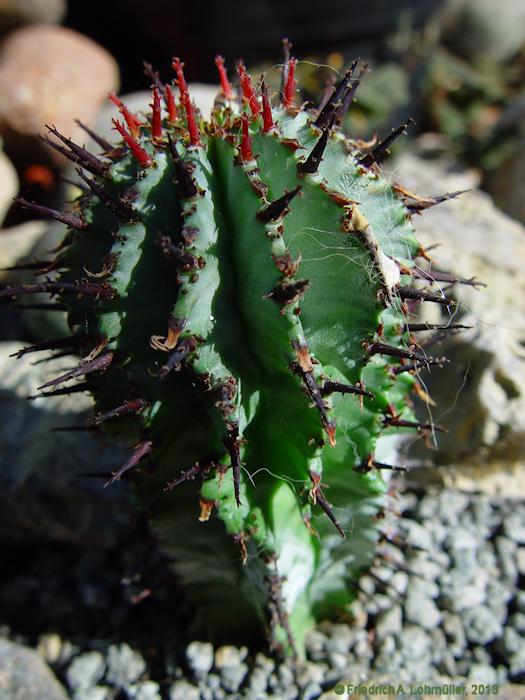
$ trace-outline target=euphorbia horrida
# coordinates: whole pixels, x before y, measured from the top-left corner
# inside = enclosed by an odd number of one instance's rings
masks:
[[[22,200],[22,205],[61,220],[70,228],[54,260],[40,263],[41,282],[2,290],[4,298],[46,291],[66,307],[72,335],[27,349],[73,349],[83,357],[77,367],[42,385],[46,395],[86,390],[94,396],[97,410],[89,425],[130,444],[130,458],[109,479],[131,478],[140,503],[146,509],[209,630],[248,630],[261,623],[276,646],[302,653],[306,632],[320,619],[348,614],[359,573],[371,563],[380,531],[386,488],[384,471],[398,468],[385,463],[387,439],[401,430],[424,431],[433,426],[416,423],[410,410],[409,393],[419,387],[414,372],[433,362],[418,345],[413,334],[430,326],[410,326],[408,318],[419,300],[451,305],[434,281],[454,282],[455,277],[432,271],[410,225],[413,214],[439,200],[423,200],[382,176],[378,164],[406,123],[381,142],[353,142],[342,133],[341,124],[365,69],[356,62],[326,94],[319,109],[297,104],[294,57],[284,60],[280,95],[270,96],[264,78],[255,83],[239,63],[235,89],[230,85],[221,56],[216,59],[222,86],[210,118],[205,121],[193,104],[179,59],[173,61],[179,97],[150,70],[154,85],[150,115],[139,119],[112,95],[123,117],[113,125],[123,139],[116,147],[84,127],[101,149],[95,156],[52,128],[45,140],[77,165],[83,192],[70,213],[55,212]],[[412,285],[414,278],[423,279],[428,288]]]

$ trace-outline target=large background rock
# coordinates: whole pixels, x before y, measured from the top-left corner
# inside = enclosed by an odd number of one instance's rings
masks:
[[[44,397],[28,402],[27,396],[35,394],[38,386],[61,372],[78,364],[78,357],[66,357],[38,364],[36,355],[27,355],[18,360],[9,356],[23,347],[20,343],[0,343],[0,508],[2,515],[0,522],[0,538],[10,542],[14,540],[50,539],[93,547],[110,547],[125,533],[129,523],[129,496],[123,483],[109,489],[103,489],[103,480],[81,476],[87,473],[109,473],[125,460],[125,451],[106,446],[93,435],[85,432],[50,432],[53,427],[82,425],[90,410],[91,402],[87,395],[79,393],[51,398]]]
[[[454,470],[455,479],[463,479],[469,470],[479,478],[485,473],[492,488],[512,493],[517,483],[506,478],[507,474],[519,474],[519,483],[524,484],[525,435],[525,227],[496,209],[488,195],[476,190],[477,177],[474,172],[461,171],[446,159],[431,160],[410,152],[401,157],[395,165],[395,179],[421,194],[430,195],[468,188],[475,188],[458,198],[427,210],[416,219],[418,236],[425,247],[440,244],[431,253],[436,269],[453,271],[467,278],[476,277],[488,286],[480,289],[462,285],[454,288],[454,296],[461,302],[454,319],[471,326],[470,330],[427,350],[431,355],[449,355],[452,361],[443,368],[421,375],[438,405],[432,411],[435,420],[449,429],[449,433],[438,438],[439,450],[435,455],[435,462],[446,465],[466,465],[461,471]],[[434,304],[425,304],[423,312],[429,321],[447,319],[446,311]]]
[[[35,651],[4,639],[0,639],[0,699],[5,700],[67,700],[67,694],[54,676],[49,668]]]
[[[118,89],[119,74],[116,62],[108,52],[90,39],[69,29],[57,26],[32,25],[12,32],[4,42],[0,51],[0,127],[8,139],[34,136],[44,131],[44,124],[51,124],[68,137],[82,138],[82,132],[74,122],[76,118],[91,124],[108,92]]]

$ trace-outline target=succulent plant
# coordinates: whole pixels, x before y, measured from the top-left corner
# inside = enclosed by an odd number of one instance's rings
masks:
[[[263,79],[256,86],[240,62],[236,90],[230,85],[221,56],[216,59],[222,86],[210,119],[204,120],[193,105],[179,59],[173,61],[180,98],[150,70],[154,85],[150,115],[140,120],[113,95],[125,121],[113,123],[123,140],[115,147],[85,127],[103,151],[95,156],[51,127],[47,142],[77,164],[84,191],[69,213],[59,213],[23,200],[20,204],[64,222],[69,229],[54,259],[30,264],[43,281],[0,291],[4,299],[46,291],[67,310],[71,336],[37,344],[22,352],[50,349],[81,354],[80,364],[39,388],[46,394],[90,391],[97,407],[88,427],[130,444],[130,459],[112,474],[107,484],[130,477],[138,503],[147,512],[180,577],[195,600],[203,629],[245,635],[262,625],[278,649],[303,654],[305,633],[320,619],[349,614],[360,573],[372,563],[379,538],[389,471],[402,468],[385,462],[393,440],[403,431],[432,431],[434,426],[415,422],[408,394],[420,390],[415,371],[434,362],[418,347],[413,334],[430,326],[409,324],[413,304],[422,301],[453,305],[440,289],[415,287],[412,280],[455,282],[456,277],[431,270],[412,230],[411,215],[444,198],[421,199],[383,177],[378,165],[407,122],[380,143],[353,142],[339,128],[359,83],[356,61],[317,109],[296,103],[295,60],[287,55],[283,67],[280,99],[271,99]]]

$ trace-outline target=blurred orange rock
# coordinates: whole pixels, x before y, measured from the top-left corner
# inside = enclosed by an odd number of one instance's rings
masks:
[[[112,56],[104,49],[88,38],[69,29],[56,26],[34,25],[19,29],[8,36],[0,49],[0,129],[8,140],[10,135],[31,136],[45,132],[45,124],[53,124],[68,137],[83,139],[75,118],[87,123],[92,123],[108,92],[117,90],[119,83],[119,69]]]

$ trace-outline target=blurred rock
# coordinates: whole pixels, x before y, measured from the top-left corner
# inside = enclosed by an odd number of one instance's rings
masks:
[[[48,228],[48,222],[40,220],[26,222],[10,229],[4,229],[0,234],[0,281],[3,283],[15,283],[19,275],[5,270],[5,268],[11,267],[22,261],[27,260],[29,255]]]
[[[66,693],[49,668],[35,651],[4,639],[0,639],[0,697],[4,700],[51,700],[67,700]]]
[[[0,191],[0,228],[4,220],[6,214],[12,204],[12,200],[16,195],[18,191],[18,179],[15,168],[5,154],[0,149],[0,181],[2,184]]]
[[[114,447],[108,448],[90,433],[82,431],[50,432],[53,427],[82,425],[90,410],[91,401],[85,394],[77,393],[69,396],[43,397],[28,402],[27,397],[36,393],[36,388],[65,369],[78,365],[78,358],[71,356],[37,364],[35,355],[27,355],[18,360],[10,355],[23,347],[20,343],[0,343],[0,513],[0,541],[50,539],[93,547],[111,547],[125,533],[129,525],[129,497],[123,483],[111,489],[102,489],[102,480],[82,477],[83,473],[100,472],[109,474],[125,458],[126,452]]]
[[[518,51],[525,41],[525,4],[520,0],[506,0],[503,6],[498,6],[491,0],[448,0],[445,21],[445,29],[447,42],[451,43],[458,52],[468,57],[480,56],[489,57],[495,60],[502,60],[510,57]]]
[[[39,23],[52,24],[61,22],[67,10],[66,0],[0,0],[0,31],[3,32],[13,27],[24,24]]]
[[[507,213],[525,223],[525,199],[523,195],[523,183],[525,179],[525,95],[522,95],[506,106],[495,128],[496,134],[501,134],[503,138],[507,135],[511,135],[513,145],[508,155],[499,166],[485,174],[486,187],[494,197],[498,205]]]
[[[0,127],[7,138],[34,136],[44,131],[44,124],[53,124],[68,137],[83,140],[83,133],[74,122],[75,117],[87,123],[92,123],[107,93],[118,89],[119,79],[117,64],[107,51],[88,38],[67,28],[41,25],[33,25],[15,31],[8,36],[0,51]],[[53,151],[53,156],[58,163],[62,163],[62,157]]]
[[[499,211],[486,194],[476,190],[477,176],[472,172],[459,170],[455,164],[442,158],[433,160],[408,152],[395,163],[395,180],[423,195],[434,195],[457,190],[473,189],[458,198],[431,208],[417,218],[418,238],[426,248],[439,244],[431,253],[435,269],[451,271],[465,278],[475,277],[488,286],[480,289],[465,285],[454,286],[453,295],[461,302],[458,310],[450,318],[445,306],[424,304],[424,320],[431,322],[459,321],[473,328],[438,344],[425,346],[425,351],[432,356],[449,356],[452,362],[421,376],[438,407],[432,410],[435,421],[449,429],[449,433],[439,437],[436,459],[442,465],[461,465],[461,470],[444,470],[441,476],[460,488],[475,489],[482,488],[512,495],[523,493],[525,488],[524,452],[525,422],[525,288],[525,228]],[[434,145],[430,137],[423,137],[420,147]],[[428,420],[428,406],[420,412]]]

